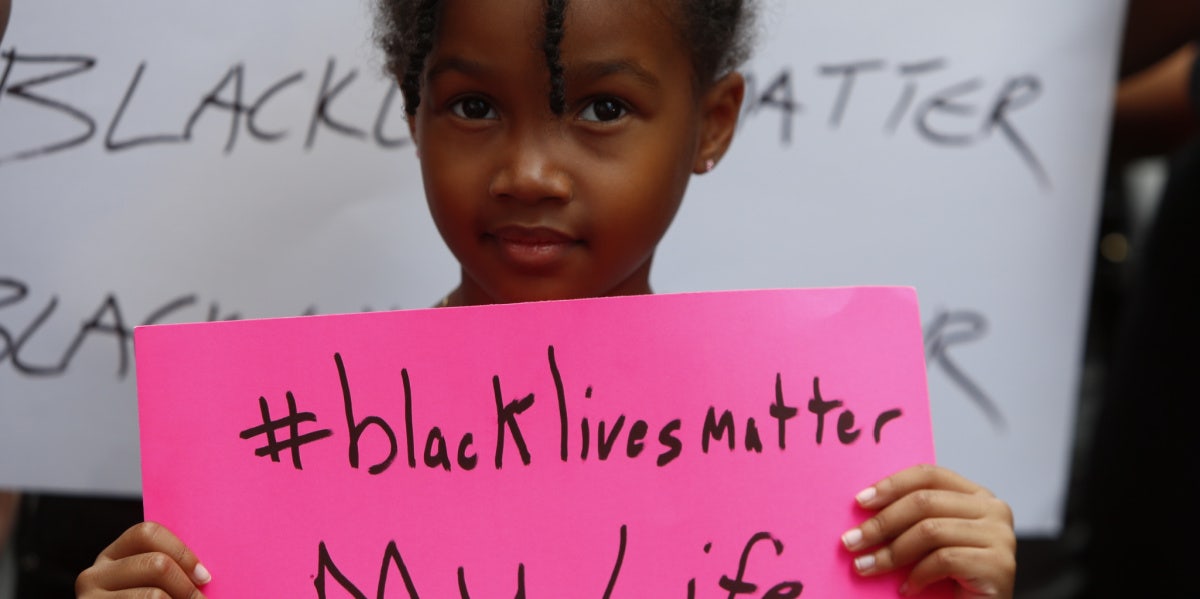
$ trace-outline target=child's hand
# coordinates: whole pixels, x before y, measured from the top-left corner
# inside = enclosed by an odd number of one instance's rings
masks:
[[[79,575],[75,584],[78,598],[167,597],[174,599],[203,599],[198,587],[206,584],[211,577],[192,552],[172,533],[163,526],[150,522],[143,522],[130,528],[100,554],[94,564]]]
[[[1015,571],[1015,539],[1011,509],[985,489],[946,469],[932,466],[917,466],[896,474],[859,493],[856,498],[862,507],[877,512],[874,516],[841,537],[845,547],[860,554],[855,560],[855,569],[860,575],[873,576],[913,566],[901,590],[902,595],[914,594],[941,579],[953,579],[958,585],[956,598],[1012,598]]]

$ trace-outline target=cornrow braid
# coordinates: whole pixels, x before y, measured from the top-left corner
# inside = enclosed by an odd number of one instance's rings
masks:
[[[754,22],[757,11],[758,0],[673,0],[670,4],[678,19],[680,39],[688,48],[692,58],[693,75],[698,89],[704,89],[745,61],[753,44]],[[388,71],[399,79],[407,114],[415,115],[420,99],[421,80],[426,60],[434,45],[441,5],[437,0],[376,0],[378,7],[376,22],[376,39],[386,55]],[[561,58],[561,45],[564,35],[567,0],[546,0],[544,12],[545,30],[542,46],[550,77],[549,104],[553,113],[561,115],[565,110],[566,95],[564,69]]]
[[[406,112],[411,116],[415,114],[420,102],[420,82],[426,58],[432,49],[436,27],[438,0],[422,0],[417,13],[414,42],[406,57],[406,66],[401,86],[401,90],[404,96]]]
[[[561,60],[561,44],[564,34],[565,13],[567,0],[547,0],[545,12],[545,36],[543,47],[550,76],[550,93],[549,102],[551,111],[557,115],[561,115],[565,110],[565,92],[564,69]]]

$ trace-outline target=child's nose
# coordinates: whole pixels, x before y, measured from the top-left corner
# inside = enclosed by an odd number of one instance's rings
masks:
[[[489,191],[494,198],[515,200],[534,203],[546,200],[561,201],[570,200],[572,195],[572,183],[570,175],[563,167],[563,151],[554,149],[554,144],[546,143],[519,143],[513,145],[492,178]]]

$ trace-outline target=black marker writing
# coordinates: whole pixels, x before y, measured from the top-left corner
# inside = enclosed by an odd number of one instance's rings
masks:
[[[359,420],[355,417],[354,402],[350,389],[346,366],[340,353],[334,353],[334,359],[343,393],[343,401],[349,442],[348,459],[351,468],[360,469],[360,442],[367,430],[375,430],[387,439],[387,456],[367,469],[370,475],[382,474],[392,466],[399,450],[395,429],[382,417],[374,415]],[[416,469],[417,463],[413,391],[408,368],[400,368],[400,376],[403,387],[403,400],[405,419],[405,447],[409,468]],[[423,462],[427,468],[440,468],[448,472],[452,470],[451,452],[447,438],[440,427],[432,426],[425,437]],[[457,465],[461,470],[470,471],[476,467],[478,459],[472,448],[474,435],[466,432],[459,441],[457,448]]]
[[[906,80],[904,90],[895,105],[885,125],[885,130],[889,133],[895,133],[911,107],[918,88],[916,77],[922,75],[946,68],[946,61],[939,58],[907,64],[900,64],[898,68],[900,73]]]
[[[1000,431],[1007,430],[1007,421],[996,402],[966,373],[950,355],[950,348],[956,345],[971,343],[981,340],[987,333],[987,320],[982,314],[966,310],[950,311],[940,311],[924,331],[927,366],[931,368],[936,365],[954,382],[983,413],[993,426]]]
[[[303,80],[305,73],[301,71],[289,75],[275,83],[266,89],[250,107],[247,113],[247,119],[246,123],[249,133],[257,139],[266,142],[275,142],[287,136],[287,130],[279,130],[267,132],[259,128],[257,118],[266,103],[283,90]]]
[[[314,585],[319,599],[326,599],[326,574],[332,577],[342,590],[348,592],[357,599],[367,599],[366,595],[353,584],[340,570],[333,561],[327,549],[326,545],[322,540],[318,548],[318,573],[314,580]],[[414,581],[400,553],[395,541],[391,541],[385,549],[377,589],[377,598],[381,599],[385,597],[389,572],[394,569],[399,571],[410,598],[414,599],[418,597]]]
[[[649,423],[641,419],[633,419],[624,414],[617,414],[615,420],[598,419],[593,427],[592,418],[584,417],[579,420],[580,444],[579,458],[584,461],[588,460],[594,446],[598,460],[605,461],[614,455],[619,445],[621,435],[625,432],[624,455],[630,459],[637,459],[646,449],[645,441],[651,432]],[[680,455],[683,445],[674,434],[681,426],[681,421],[674,420],[658,430],[657,440],[666,450],[657,457],[657,464],[662,467]],[[559,412],[560,420],[560,454],[569,449],[569,421],[566,408],[565,393],[559,385],[561,378],[556,363],[552,361],[551,368],[560,400]],[[594,387],[588,386],[584,393],[585,399],[593,399]]]
[[[286,395],[288,407],[288,416],[277,419],[271,418],[268,402],[265,397],[259,397],[259,405],[263,424],[241,431],[238,436],[243,439],[249,439],[266,434],[267,444],[255,450],[255,456],[269,456],[273,462],[280,462],[280,452],[286,450],[290,451],[294,468],[298,470],[302,469],[300,450],[301,446],[332,436],[332,431],[326,429],[300,434],[298,425],[303,422],[316,422],[316,415],[310,412],[298,413],[295,398],[292,392],[288,391]],[[283,440],[278,439],[276,432],[286,427],[289,436]]]
[[[520,454],[523,464],[530,465],[531,456],[516,418],[520,414],[531,408],[534,403],[534,396],[532,392],[522,399],[512,401],[505,405],[501,389],[499,376],[494,376],[493,380],[497,417],[497,437],[495,457],[495,466],[497,470],[502,469],[506,431],[511,432],[514,441]]]
[[[5,308],[39,301],[26,282],[18,278],[0,275],[0,367],[8,362],[19,376],[42,378],[61,377],[67,375],[71,365],[83,346],[97,345],[107,348],[113,357],[114,371],[118,380],[126,379],[131,371],[133,324],[149,325],[167,322],[227,321],[240,319],[242,314],[222,307],[219,302],[202,303],[198,294],[190,293],[179,295],[151,308],[141,320],[129,318],[125,304],[116,293],[107,293],[99,301],[96,309],[87,316],[61,313],[59,296],[51,295],[28,322],[12,323]],[[51,319],[65,319],[70,322],[79,322],[69,338],[51,338]],[[30,356],[42,346],[58,342],[63,348],[54,361],[42,362]],[[316,306],[309,306],[303,313],[310,315],[318,313]],[[363,306],[362,312],[374,311],[370,306]]]
[[[224,153],[229,154],[233,149],[242,122],[241,118],[246,110],[243,100],[243,91],[244,67],[240,63],[234,65],[209,93],[202,99],[190,116],[184,129],[183,138],[187,140],[192,140],[194,129],[201,116],[212,107],[230,112],[230,126]],[[222,98],[231,83],[233,87],[231,98]]]
[[[882,70],[885,63],[881,60],[867,60],[833,65],[824,65],[818,68],[821,76],[841,77],[841,83],[834,106],[831,112],[830,121],[831,128],[839,128],[851,97],[855,81],[860,72]]]
[[[554,350],[554,346],[550,345],[547,350],[549,366],[555,386],[559,412],[560,424],[560,459],[564,462],[568,462],[568,453],[569,449],[568,445],[569,424],[566,400],[563,381],[556,362]]]
[[[580,420],[582,444],[579,460],[587,461],[594,446],[597,459],[604,461],[621,457],[634,461],[646,454],[648,440],[656,440],[661,448],[654,462],[663,468],[681,456],[686,447],[680,435],[684,420],[676,418],[661,426],[655,436],[648,421],[619,414],[615,419],[599,418],[594,429],[586,416]],[[370,476],[380,475],[392,468],[401,449],[396,430],[383,414],[364,415],[354,400],[348,364],[339,351],[332,355],[341,392],[341,415],[346,425],[347,461],[353,471],[365,467]],[[479,457],[474,449],[474,433],[462,434],[455,447],[440,426],[425,427],[422,460],[418,461],[413,385],[407,368],[400,368],[400,381],[403,385],[404,445],[410,470],[422,463],[429,469],[470,471],[476,469]],[[280,462],[282,452],[290,452],[294,468],[302,469],[300,447],[333,435],[329,429],[301,433],[300,424],[319,421],[316,413],[298,411],[295,395],[291,390],[286,392],[288,415],[273,419],[265,395],[259,397],[261,424],[242,430],[238,436],[247,440],[265,436],[267,441],[253,452],[258,456],[269,456],[273,462]],[[807,406],[815,429],[815,445],[820,446],[826,439],[826,423],[836,418],[836,437],[843,446],[857,443],[865,429],[871,431],[875,444],[882,444],[884,426],[902,417],[901,409],[885,409],[875,416],[872,427],[860,426],[857,414],[848,400],[824,398],[819,377],[812,377],[813,394]],[[503,469],[506,447],[513,445],[520,457],[521,466],[530,466],[533,458],[520,417],[536,407],[534,392],[506,401],[499,374],[491,380],[496,426],[494,465],[497,470]],[[699,453],[708,455],[715,441],[735,453],[740,447],[748,454],[764,453],[763,433],[754,416],[739,418],[731,410],[708,406],[699,428]],[[775,374],[774,401],[764,406],[769,416],[778,422],[778,448],[785,451],[787,424],[799,417],[799,409],[785,403],[781,372]],[[364,460],[362,453],[365,438],[383,438],[384,451]],[[554,382],[563,381],[551,346],[547,352]],[[21,298],[24,288],[16,288],[13,294],[0,296],[0,308]],[[584,397],[590,398],[594,395],[589,385]],[[5,343],[12,342],[3,330]]]
[[[743,109],[744,116],[741,122],[745,122],[745,116],[751,116],[766,108],[780,110],[781,126],[781,142],[786,145],[791,144],[793,127],[796,114],[802,109],[802,105],[795,100],[791,80],[791,69],[783,69],[760,94],[757,90],[757,79],[751,74],[747,74],[746,79],[747,90],[746,94],[747,100]]]
[[[142,145],[150,144],[177,143],[184,141],[184,136],[180,134],[170,134],[164,133],[143,135],[123,140],[117,140],[117,130],[123,117],[126,112],[140,82],[147,63],[143,61],[138,67],[115,114],[110,122],[105,138],[105,149],[115,152],[133,148]]]
[[[707,411],[701,435],[701,448],[704,453],[708,453],[711,440],[721,440],[726,437],[728,446],[731,451],[736,450],[736,430],[732,413],[726,409],[718,419],[715,414],[715,408],[711,407]],[[751,417],[746,420],[744,442],[745,450],[761,453],[763,449],[761,439],[755,419]]]
[[[518,564],[517,581],[517,589],[514,599],[526,599],[525,582],[525,568],[523,563]],[[470,599],[469,592],[465,576],[465,568],[460,566],[457,570],[459,591],[462,599]]]
[[[997,131],[1044,190],[1052,188],[1051,178],[1029,139],[1018,127],[1014,117],[1019,112],[1033,108],[1042,95],[1044,84],[1040,77],[1031,73],[988,79],[981,76],[961,78],[930,93],[923,93],[917,79],[945,73],[951,62],[943,56],[895,63],[879,58],[846,61],[821,65],[816,68],[817,77],[836,83],[829,106],[828,123],[830,129],[839,130],[854,119],[877,118],[884,134],[894,136],[905,121],[911,123],[920,140],[942,147],[968,148],[987,142]],[[780,143],[786,146],[792,143],[795,118],[803,105],[796,99],[795,86],[808,90],[808,85],[794,83],[792,67],[782,67],[774,77],[761,78],[752,73],[747,74],[747,94],[743,111],[743,124],[758,116],[766,108],[780,110]],[[861,84],[869,79],[877,86],[888,79],[901,82],[897,97],[885,114],[867,114],[864,110],[852,111],[851,107]],[[981,100],[977,96],[986,91],[989,79],[999,86],[994,94]],[[771,81],[759,92],[759,80]]]
[[[319,131],[323,129],[342,137],[372,144],[388,151],[411,144],[401,118],[392,118],[399,100],[396,82],[389,80],[376,83],[382,100],[372,123],[355,123],[346,115],[334,118],[335,102],[360,91],[356,85],[358,68],[340,72],[335,58],[327,59],[317,90],[304,90],[308,72],[301,69],[273,79],[255,96],[251,91],[262,76],[250,66],[240,61],[216,73],[214,85],[199,86],[193,90],[196,95],[178,113],[181,124],[175,131],[137,132],[140,107],[138,92],[146,78],[169,73],[169,69],[154,69],[145,59],[129,69],[132,77],[110,104],[116,107],[111,115],[97,116],[80,107],[83,102],[64,93],[54,93],[52,84],[67,78],[90,75],[100,59],[89,55],[25,54],[11,48],[0,53],[4,64],[0,76],[0,94],[70,119],[78,124],[80,131],[67,138],[42,139],[17,143],[25,146],[0,156],[0,164],[43,157],[81,147],[96,137],[98,119],[108,123],[102,142],[108,153],[124,152],[167,144],[191,144],[211,114],[222,113],[228,118],[222,153],[233,154],[243,128],[252,140],[262,143],[275,143],[287,138],[291,129],[277,125],[263,125],[263,112],[269,112],[277,97],[305,92],[314,93],[313,108],[307,118],[303,149],[312,150],[317,143]],[[57,69],[28,76],[22,71],[49,65]]]
[[[726,437],[730,451],[734,450],[736,446],[736,432],[732,414],[728,409],[723,412],[719,419],[715,416],[716,411],[715,407],[710,407],[706,414],[701,436],[701,443],[702,451],[708,453],[711,440],[720,440]]]
[[[311,149],[315,140],[319,124],[323,125],[340,133],[347,136],[360,139],[365,137],[365,132],[355,127],[333,119],[330,113],[330,106],[333,102],[357,76],[357,70],[353,69],[335,84],[331,85],[331,80],[336,69],[336,61],[331,57],[327,64],[324,76],[310,123],[305,147]]]
[[[325,599],[329,588],[333,588],[330,579],[342,590],[359,599],[367,599],[367,595],[347,577],[335,563],[324,541],[320,541],[318,547],[318,573],[313,579],[314,586],[319,599]],[[410,599],[419,599],[420,596],[412,575],[405,562],[395,540],[389,542],[385,549],[378,582],[376,598],[385,598],[388,587],[388,575],[392,570],[400,572],[405,589]],[[619,532],[619,539],[617,552],[602,599],[611,599],[617,584],[627,551],[628,541],[627,525],[621,525]],[[457,568],[457,584],[461,599],[470,599],[465,568],[461,566]],[[518,567],[515,599],[524,599],[526,594],[525,587],[525,566],[521,562]],[[588,594],[580,595],[578,588],[558,596],[589,596]]]
[[[939,145],[952,146],[967,146],[976,139],[976,131],[954,132],[934,127],[929,121],[933,115],[949,115],[961,117],[971,117],[978,113],[975,105],[957,101],[959,97],[971,94],[979,90],[983,84],[982,79],[976,78],[955,84],[939,91],[922,103],[915,111],[915,123],[918,130],[924,137]]]
[[[1041,80],[1035,76],[1027,75],[1008,80],[993,108],[988,122],[985,126],[985,132],[990,133],[992,129],[998,128],[1016,150],[1022,159],[1033,172],[1044,189],[1052,187],[1050,177],[1034,151],[1010,120],[1010,114],[1028,106],[1038,99],[1042,90]]]
[[[3,74],[0,78],[0,98],[5,94],[65,115],[82,124],[85,130],[73,137],[17,152],[8,156],[0,156],[0,164],[14,160],[23,160],[72,148],[86,143],[96,132],[96,122],[91,116],[63,101],[30,90],[53,82],[87,72],[96,65],[95,57],[76,55],[20,55],[14,48],[0,53],[6,63]],[[11,71],[18,62],[41,64],[66,64],[68,68],[45,75],[9,83]]]
[[[837,421],[837,438],[844,445],[851,445],[859,438],[861,431],[855,427],[855,413],[847,407],[843,409],[844,401],[840,399],[825,400],[821,393],[819,376],[813,378],[813,395],[808,404],[808,411],[816,416],[817,420],[816,435],[815,442],[820,446],[824,437],[825,415],[840,409]],[[873,437],[876,444],[880,444],[882,440],[882,429],[888,423],[902,417],[902,411],[898,409],[890,409],[879,414],[875,420]]]
[[[1029,137],[1019,127],[1014,115],[1035,107],[1046,86],[1042,78],[1032,72],[1000,77],[966,76],[927,94],[917,80],[948,73],[951,63],[946,56],[897,61],[874,57],[831,62],[815,66],[816,77],[833,85],[828,102],[827,124],[838,130],[855,118],[867,118],[862,110],[850,110],[862,84],[886,76],[899,83],[896,99],[885,114],[876,115],[882,132],[892,136],[908,121],[920,139],[938,146],[968,148],[998,136],[1008,145],[1042,188],[1050,189],[1053,181]],[[157,145],[192,143],[203,116],[215,111],[228,112],[228,131],[224,138],[223,153],[233,154],[241,128],[256,142],[275,143],[287,137],[291,130],[283,126],[265,127],[259,119],[281,94],[312,93],[312,110],[306,117],[303,149],[312,151],[322,130],[388,150],[404,147],[411,143],[402,119],[393,117],[401,98],[394,81],[379,82],[380,101],[372,123],[356,122],[346,111],[335,117],[335,104],[359,89],[357,68],[341,69],[333,57],[326,60],[321,77],[312,79],[304,69],[271,78],[256,96],[248,91],[262,76],[249,65],[239,61],[213,78],[217,85],[196,88],[197,101],[184,106],[179,130],[122,135],[123,127],[136,127],[136,95],[144,77],[171,70],[153,70],[144,59],[131,68],[132,75],[121,96],[113,98],[114,112],[109,118],[102,146],[110,153]],[[12,47],[0,53],[4,65],[0,80],[0,94],[53,112],[78,124],[81,131],[64,139],[40,140],[0,157],[0,164],[36,158],[84,146],[95,136],[98,118],[79,107],[79,101],[53,92],[53,82],[91,74],[100,59],[94,56],[71,54],[22,54]],[[795,82],[795,67],[786,65],[767,78],[748,73],[743,124],[769,110],[779,111],[781,144],[792,144],[796,119],[805,106],[797,97],[796,88],[809,89],[808,84]],[[998,85],[998,92],[985,100],[973,99],[991,81]],[[39,66],[52,66],[57,69],[28,76],[17,71]]]
[[[385,434],[388,440],[390,449],[387,457],[378,463],[369,467],[368,472],[373,475],[380,474],[388,468],[395,458],[398,450],[397,441],[395,434],[389,425],[378,416],[370,416],[359,421],[354,418],[353,404],[346,370],[340,353],[335,353],[334,358],[343,394],[343,400],[350,441],[348,458],[351,468],[359,468],[359,452],[360,438],[368,426],[374,426]],[[410,395],[408,391],[407,370],[403,370],[402,375],[405,381],[406,397],[406,406],[410,405]],[[411,435],[408,440],[411,446]]]
[[[786,429],[787,421],[797,416],[798,412],[798,408],[786,405],[784,401],[782,378],[782,374],[777,372],[775,382],[775,402],[769,406],[769,412],[770,416],[778,421],[778,446],[780,450],[786,450]]]
[[[617,582],[625,557],[627,546],[627,525],[622,525],[619,532],[619,544],[618,551],[610,577],[602,599],[610,599]]]
[[[111,336],[115,342],[118,356],[117,373],[118,378],[124,378],[128,372],[130,342],[132,338],[132,332],[125,322],[115,296],[109,294],[92,317],[84,322],[57,363],[40,365],[30,363],[22,357],[22,349],[47,321],[58,307],[58,297],[53,297],[26,328],[15,336],[4,327],[0,325],[0,341],[4,342],[0,350],[0,364],[7,358],[19,373],[29,376],[43,377],[63,375],[85,340],[96,334]],[[28,296],[28,287],[18,280],[0,278],[0,293],[6,289],[11,293],[6,297],[0,298],[0,308],[20,302]]]
[[[728,599],[734,599],[739,595],[747,595],[755,593],[758,589],[758,585],[745,581],[745,576],[751,550],[760,542],[769,541],[773,546],[776,556],[781,556],[784,550],[783,543],[767,532],[759,532],[751,537],[743,549],[735,577],[721,576],[719,586],[729,592]],[[800,596],[803,590],[803,584],[799,581],[787,581],[776,584],[768,590],[762,599],[793,599]]]
[[[660,444],[667,449],[657,457],[656,461],[657,467],[663,467],[665,466],[681,455],[683,447],[682,442],[675,434],[682,428],[682,420],[676,419],[670,422],[660,430],[659,439]]]

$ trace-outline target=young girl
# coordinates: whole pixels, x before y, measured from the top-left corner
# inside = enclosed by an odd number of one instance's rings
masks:
[[[740,111],[745,81],[734,70],[745,57],[753,6],[740,0],[702,0],[381,0],[381,40],[405,99],[411,133],[419,153],[428,205],[441,235],[461,265],[461,283],[440,302],[449,306],[650,293],[649,274],[654,251],[679,207],[691,175],[711,172],[730,145]],[[860,575],[869,576],[910,568],[902,593],[916,593],[937,580],[952,579],[959,587],[958,597],[1011,597],[1013,585],[1015,541],[1009,507],[980,487],[945,469],[923,465],[896,474],[857,494],[856,501],[876,515],[841,537]],[[195,598],[211,576],[185,544],[161,526],[143,522],[120,536],[76,581],[79,597],[147,596],[155,588],[176,599]]]

